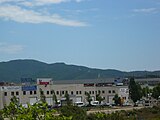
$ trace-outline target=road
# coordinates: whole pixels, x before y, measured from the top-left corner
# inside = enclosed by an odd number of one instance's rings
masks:
[[[87,114],[99,112],[103,112],[107,114],[113,113],[114,112],[123,110],[128,111],[135,109],[140,109],[144,107],[120,107],[118,108],[111,108],[105,109],[91,110],[87,111]]]

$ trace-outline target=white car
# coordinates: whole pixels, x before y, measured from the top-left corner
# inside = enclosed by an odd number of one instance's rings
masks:
[[[82,107],[86,105],[82,102],[75,102],[75,104],[74,102],[75,106]]]
[[[91,105],[96,106],[100,105],[99,104],[99,101],[91,101]]]

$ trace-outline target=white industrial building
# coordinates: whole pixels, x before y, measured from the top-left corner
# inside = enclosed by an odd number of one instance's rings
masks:
[[[97,100],[96,99],[96,94],[99,93],[104,99],[103,103],[113,103],[113,97],[117,94],[123,99],[124,103],[128,102],[129,93],[128,86],[117,86],[113,83],[114,79],[96,80],[69,80],[61,81],[63,80],[55,81],[54,81],[50,78],[38,78],[37,80],[37,84],[25,84],[8,86],[4,85],[5,86],[0,86],[0,108],[1,110],[4,106],[9,104],[12,97],[15,96],[18,98],[20,104],[24,105],[24,106],[28,104],[28,103],[32,105],[37,102],[40,98],[40,92],[42,92],[46,97],[46,101],[49,105],[53,105],[54,104],[53,95],[53,89],[59,101],[60,100],[64,100],[65,98],[64,96],[66,92],[69,94],[70,98],[73,102],[73,103],[78,102],[82,102],[86,103],[86,97],[85,92],[88,92],[91,96],[93,101]]]

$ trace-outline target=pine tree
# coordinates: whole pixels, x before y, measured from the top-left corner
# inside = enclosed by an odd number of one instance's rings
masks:
[[[129,91],[130,97],[133,101],[134,103],[138,101],[136,100],[140,100],[142,97],[142,90],[140,85],[135,82],[134,78],[131,78],[130,80],[129,87]]]

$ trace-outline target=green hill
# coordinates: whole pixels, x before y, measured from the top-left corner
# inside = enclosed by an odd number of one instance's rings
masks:
[[[148,72],[150,71],[140,71],[128,72],[124,72],[116,70],[110,69],[105,70],[99,69],[95,69],[82,66],[70,65],[68,65],[64,63],[59,63],[49,64],[34,60],[11,60],[13,61],[5,62],[0,62],[0,81],[11,82],[20,82],[20,79],[23,78],[30,77],[36,79],[36,78],[45,77],[50,77],[56,80],[66,80],[83,79],[87,79],[106,78],[125,77],[131,76],[142,77],[147,77],[145,76],[152,77],[156,77],[160,76],[160,71]]]

